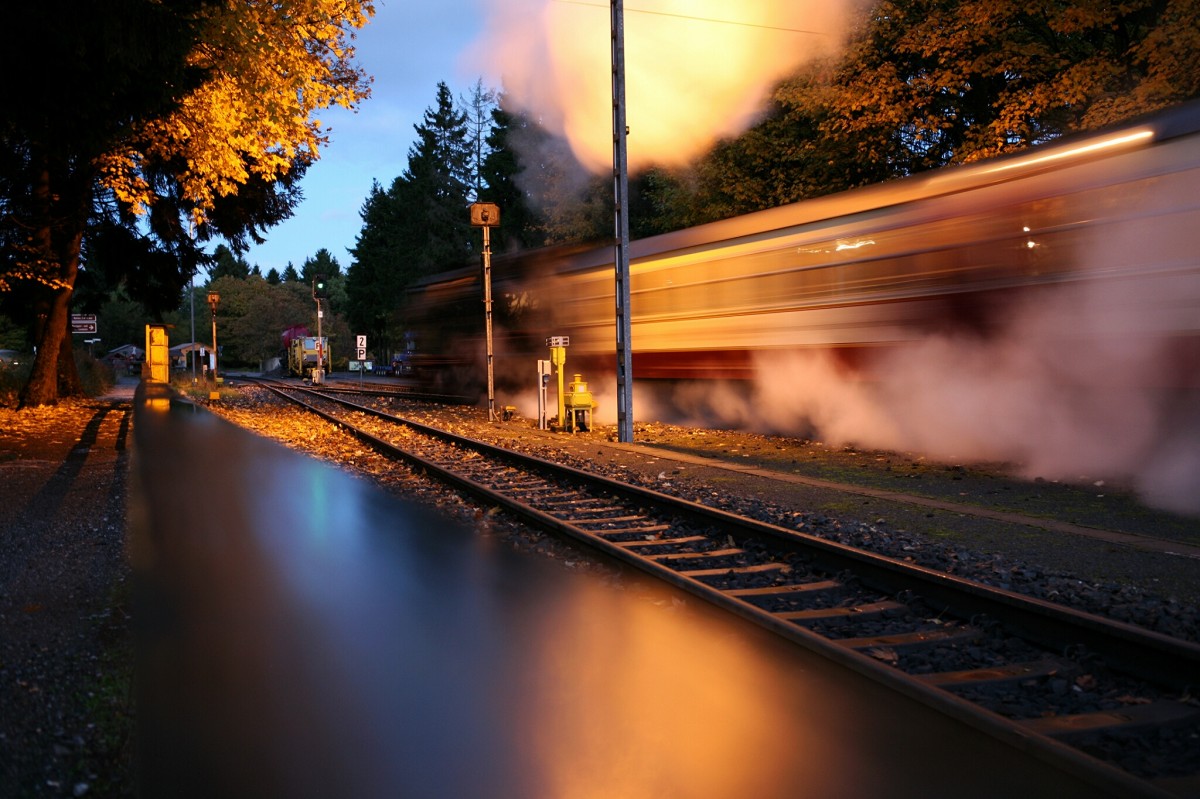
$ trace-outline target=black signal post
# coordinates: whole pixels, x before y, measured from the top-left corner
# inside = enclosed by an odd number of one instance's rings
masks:
[[[483,299],[485,307],[485,329],[488,405],[489,421],[497,421],[495,408],[494,383],[493,324],[492,313],[490,247],[490,228],[500,225],[500,209],[495,203],[477,202],[470,205],[470,218],[472,226],[481,227],[483,231],[483,252],[482,256],[483,282]]]

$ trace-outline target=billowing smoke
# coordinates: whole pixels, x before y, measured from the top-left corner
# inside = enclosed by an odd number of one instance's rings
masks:
[[[874,365],[872,379],[854,379],[824,354],[762,351],[756,358],[760,376],[747,396],[734,391],[694,387],[679,391],[676,404],[696,421],[719,422],[762,431],[816,436],[827,443],[916,452],[957,462],[1000,461],[1015,464],[1028,476],[1075,481],[1117,480],[1129,485],[1151,503],[1179,512],[1200,514],[1200,409],[1188,346],[1195,348],[1200,304],[1200,273],[1180,270],[1130,279],[1080,281],[1059,286],[1015,309],[999,336],[937,336],[888,352]]]
[[[1127,484],[1149,503],[1178,512],[1200,515],[1200,415],[1194,347],[1200,321],[1200,274],[1194,271],[1148,276],[1140,280],[1095,280],[1064,284],[1016,308],[998,336],[937,336],[897,348],[878,358],[869,377],[851,372],[823,351],[760,351],[755,355],[758,376],[750,387],[708,382],[684,384],[665,405],[635,383],[634,410],[637,420],[658,419],[815,438],[832,445],[914,452],[950,462],[1002,462],[1015,465],[1029,478]],[[611,376],[591,375],[596,424],[614,424],[616,404]],[[532,393],[515,401],[525,415],[534,416],[537,402]],[[555,416],[555,391],[550,389],[550,416]]]
[[[754,121],[771,86],[806,60],[828,53],[841,44],[847,5],[846,0],[749,0],[735,4],[713,0],[639,0],[625,5],[624,27],[629,164],[632,170],[650,164],[681,164],[704,150],[717,138],[738,133]],[[486,5],[487,21],[484,38],[472,49],[474,66],[488,74],[500,74],[509,101],[535,118],[552,133],[567,138],[577,159],[597,174],[612,169],[612,89],[610,7],[607,0],[512,0]]]

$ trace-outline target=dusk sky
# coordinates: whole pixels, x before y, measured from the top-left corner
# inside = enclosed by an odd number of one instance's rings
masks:
[[[425,110],[435,104],[438,81],[445,81],[457,98],[466,95],[480,77],[487,88],[503,88],[515,102],[569,142],[579,161],[597,173],[612,169],[610,11],[607,0],[447,0],[431,3],[380,0],[374,19],[357,35],[358,64],[373,78],[372,95],[356,114],[334,108],[318,117],[332,129],[331,141],[301,183],[305,198],[290,221],[267,231],[268,243],[250,250],[246,259],[266,272],[292,263],[298,268],[321,248],[327,248],[345,270],[362,223],[359,213],[374,180],[386,187],[402,172]],[[630,168],[649,163],[683,163],[722,136],[733,135],[752,122],[772,84],[802,61],[838,46],[844,24],[844,0],[747,0],[734,6],[723,0],[643,0],[625,3],[625,53]]]
[[[246,261],[260,266],[264,274],[272,268],[282,271],[290,261],[299,269],[304,260],[323,247],[329,250],[345,271],[352,259],[347,252],[361,228],[359,212],[374,179],[386,186],[406,168],[408,151],[415,138],[413,126],[421,121],[424,110],[434,103],[437,83],[444,80],[456,94],[465,93],[479,75],[468,66],[471,45],[481,32],[480,0],[442,0],[430,3],[389,0],[378,3],[375,18],[357,35],[358,62],[374,79],[371,96],[356,114],[333,108],[319,116],[332,129],[331,141],[301,183],[305,198],[291,220],[266,231],[267,244],[250,248]]]

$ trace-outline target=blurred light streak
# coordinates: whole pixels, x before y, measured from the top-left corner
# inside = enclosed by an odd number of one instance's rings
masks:
[[[986,170],[984,174],[1001,172],[1018,168],[1022,169],[1045,163],[1076,158],[1127,145],[1141,144],[1154,136],[1153,130],[1145,129],[1118,135],[1062,151],[1053,151],[1039,157],[1023,158],[1009,162],[998,164]]]
[[[836,244],[835,251],[852,250],[862,248],[860,247],[876,244],[872,238],[867,240],[862,240],[851,243],[846,243],[844,242]]]

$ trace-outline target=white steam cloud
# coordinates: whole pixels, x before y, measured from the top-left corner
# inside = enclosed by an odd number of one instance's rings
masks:
[[[749,0],[735,4],[713,0],[637,0],[624,5],[624,28],[629,162],[632,170],[652,163],[681,164],[704,150],[717,138],[738,133],[754,121],[771,86],[807,60],[841,46],[848,0]],[[608,0],[511,0],[487,5],[486,33],[472,49],[473,66],[488,74],[500,74],[509,100],[553,133],[566,138],[579,161],[596,173],[612,169],[612,88],[610,10]]]
[[[762,431],[814,435],[829,443],[914,452],[957,461],[1001,461],[1017,464],[1026,475],[1068,480],[1101,478],[1126,482],[1150,503],[1178,512],[1200,515],[1200,408],[1187,350],[1200,332],[1200,274],[1189,269],[1129,279],[1080,281],[1062,286],[1016,309],[1001,335],[990,337],[934,337],[894,351],[881,359],[875,380],[852,380],[825,354],[762,351],[757,358],[759,374],[749,398],[731,391],[692,386],[676,395],[677,405],[695,420],[714,421]]]

